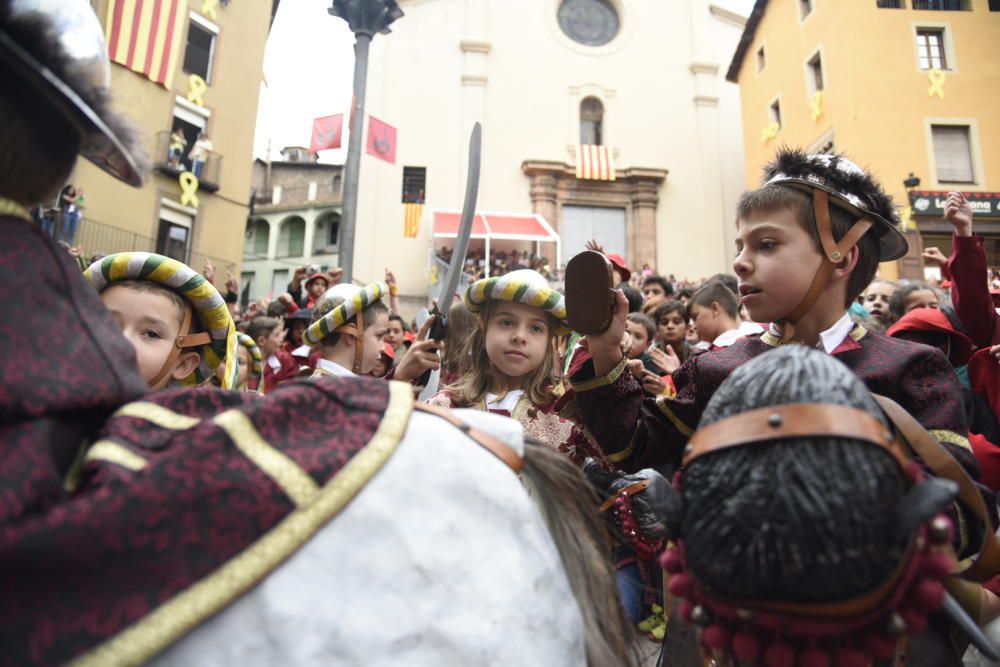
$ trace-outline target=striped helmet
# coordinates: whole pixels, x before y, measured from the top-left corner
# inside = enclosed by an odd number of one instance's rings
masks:
[[[251,368],[249,369],[253,377],[256,377],[258,381],[258,391],[263,392],[263,374],[264,370],[262,353],[259,347],[253,339],[248,335],[238,331],[237,338],[239,344],[248,350],[251,360]]]
[[[532,270],[525,269],[513,271],[502,276],[481,279],[469,286],[465,295],[465,303],[471,312],[480,312],[488,300],[497,300],[520,303],[540,308],[553,316],[557,320],[556,335],[563,335],[571,331],[566,319],[566,309],[563,295],[551,287],[548,281],[539,273]]]
[[[335,331],[389,292],[385,282],[378,281],[365,286],[364,288],[346,283],[333,286],[322,295],[313,311],[314,320],[303,334],[303,343],[309,346],[316,346],[328,335]],[[327,312],[322,312],[333,300],[342,301]]]
[[[186,264],[165,256],[143,252],[123,252],[109,255],[95,262],[84,271],[84,277],[100,292],[115,282],[130,280],[145,280],[163,285],[189,301],[194,312],[209,336],[209,343],[202,346],[201,364],[182,382],[187,385],[197,385],[212,377],[217,366],[225,361],[225,370],[222,387],[226,389],[235,389],[238,372],[236,349],[237,341],[235,324],[222,296],[212,284]]]

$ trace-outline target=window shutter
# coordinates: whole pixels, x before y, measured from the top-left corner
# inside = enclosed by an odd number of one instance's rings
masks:
[[[932,132],[938,182],[957,182],[970,183],[974,182],[974,174],[971,153],[971,147],[968,126],[932,126]]]

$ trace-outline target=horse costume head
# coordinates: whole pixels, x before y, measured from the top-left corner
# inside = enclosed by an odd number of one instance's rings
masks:
[[[681,599],[680,617],[699,627],[702,652],[721,663],[852,667],[894,658],[906,636],[922,634],[946,597],[942,582],[956,567],[951,547],[952,521],[941,513],[956,494],[953,483],[925,478],[920,467],[907,456],[864,384],[836,359],[805,347],[787,345],[738,368],[713,396],[687,449],[668,501],[667,528],[674,545],[662,555],[670,592]]]

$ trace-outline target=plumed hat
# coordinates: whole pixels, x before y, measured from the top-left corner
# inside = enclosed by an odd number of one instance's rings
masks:
[[[556,335],[569,334],[570,328],[566,320],[566,310],[564,296],[551,287],[548,281],[536,271],[524,269],[510,272],[502,276],[482,279],[475,282],[468,287],[465,296],[465,304],[471,312],[477,313],[481,311],[487,301],[492,300],[520,303],[542,309],[552,315],[557,321]]]
[[[869,218],[876,222],[872,230],[879,238],[880,250],[880,261],[896,260],[907,253],[908,243],[899,228],[899,222],[891,197],[887,195],[872,175],[841,154],[808,154],[798,149],[781,149],[774,160],[764,168],[764,185],[787,185],[807,192],[817,188],[828,192],[831,202],[860,218]]]
[[[110,68],[107,46],[100,23],[90,3],[85,0],[7,0],[0,4],[0,61],[4,70],[23,79],[49,101],[82,137],[80,154],[111,175],[133,186],[141,186],[140,143],[134,131],[124,119],[111,111],[109,102]]]
[[[224,299],[215,286],[186,264],[165,256],[142,252],[123,252],[108,255],[90,265],[84,272],[84,277],[100,292],[115,282],[130,280],[144,280],[160,284],[186,299],[207,333],[208,339],[202,347],[201,363],[190,376],[184,379],[184,384],[199,384],[211,378],[220,363],[226,363],[222,387],[226,389],[235,389],[238,373],[236,348],[238,344],[235,325]],[[178,350],[192,343],[197,344],[197,335],[187,336],[188,332],[183,330],[175,343]]]

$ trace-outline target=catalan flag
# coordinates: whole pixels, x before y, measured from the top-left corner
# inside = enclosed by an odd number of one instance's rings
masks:
[[[423,208],[423,204],[415,203],[404,203],[404,238],[415,238],[419,231]]]
[[[106,28],[110,59],[168,88],[171,84],[181,49],[181,39],[187,19],[187,0],[110,0],[108,8]]]
[[[576,145],[576,179],[616,181],[616,173],[612,154],[607,146],[595,145]]]

